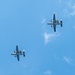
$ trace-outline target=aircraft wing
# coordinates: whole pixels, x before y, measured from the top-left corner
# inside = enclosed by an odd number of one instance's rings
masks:
[[[18,46],[16,44],[16,50],[18,53]]]
[[[19,62],[19,55],[17,55],[17,59]]]
[[[56,32],[56,25],[54,25],[54,32]]]
[[[55,15],[54,13],[53,15],[53,21],[55,21],[56,20]]]

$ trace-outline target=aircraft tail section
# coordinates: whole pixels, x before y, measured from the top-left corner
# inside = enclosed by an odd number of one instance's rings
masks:
[[[60,21],[60,24],[62,28],[62,21]]]
[[[25,51],[23,49],[23,55],[25,58]]]

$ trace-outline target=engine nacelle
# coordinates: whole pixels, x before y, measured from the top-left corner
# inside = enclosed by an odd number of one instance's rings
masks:
[[[59,24],[59,22],[60,21],[56,20],[56,23]]]

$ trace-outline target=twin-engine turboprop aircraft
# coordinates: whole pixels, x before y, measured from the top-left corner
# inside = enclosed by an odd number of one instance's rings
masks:
[[[49,25],[52,25],[50,26],[54,28],[54,32],[56,32],[56,25],[61,25],[62,28],[62,21],[60,21],[56,20],[55,14],[53,14],[53,20],[52,18],[51,22],[46,23]]]
[[[25,51],[24,50],[22,51],[18,49],[18,46],[16,46],[16,51],[15,51],[10,55],[15,55],[13,56],[17,57],[18,62],[20,60],[19,55],[23,55],[25,58]]]

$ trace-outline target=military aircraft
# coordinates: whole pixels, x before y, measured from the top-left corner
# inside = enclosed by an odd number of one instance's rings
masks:
[[[25,50],[22,51],[18,49],[18,46],[16,44],[16,51],[13,51],[15,52],[10,54],[13,55],[18,58],[17,59],[19,62],[20,58],[19,60],[19,55],[23,55],[25,58]]]
[[[60,21],[56,20],[55,14],[53,14],[53,20],[52,18],[51,22],[46,23],[49,25],[52,25],[50,26],[54,28],[54,32],[56,32],[56,25],[60,25],[62,28],[62,21]]]

